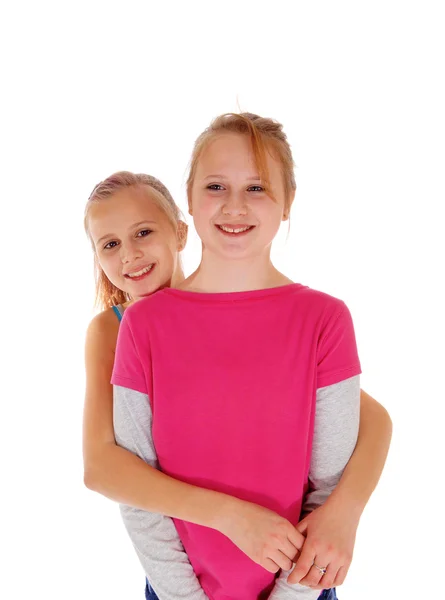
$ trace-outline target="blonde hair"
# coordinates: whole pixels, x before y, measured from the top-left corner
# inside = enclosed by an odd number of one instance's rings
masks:
[[[134,187],[149,187],[153,198],[164,211],[175,231],[178,231],[178,223],[183,217],[181,212],[175,203],[168,189],[155,177],[145,174],[137,174],[127,171],[121,171],[113,174],[96,185],[89,197],[85,208],[84,223],[85,230],[93,246],[96,290],[95,305],[104,309],[132,300],[129,295],[114,285],[105,274],[99,263],[88,225],[89,212],[92,205],[110,197],[122,189]]]
[[[285,213],[289,213],[296,188],[293,159],[291,149],[282,125],[278,122],[269,118],[264,118],[251,113],[226,113],[214,119],[210,125],[196,140],[192,154],[189,174],[187,182],[187,194],[190,206],[191,201],[191,192],[199,159],[208,144],[213,138],[222,133],[230,132],[250,136],[255,161],[263,184],[271,197],[275,198],[271,192],[267,162],[266,153],[272,151],[281,164],[285,195]]]

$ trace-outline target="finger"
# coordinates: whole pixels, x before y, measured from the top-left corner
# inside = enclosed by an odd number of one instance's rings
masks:
[[[299,584],[310,587],[314,587],[319,585],[323,576],[323,573],[313,565],[310,569],[306,576],[300,580]]]
[[[315,556],[315,552],[314,548],[307,543],[305,543],[302,548],[301,553],[296,562],[296,564],[292,572],[287,579],[288,583],[293,584],[299,583],[309,572],[312,567],[314,560]]]
[[[299,551],[302,549],[306,540],[305,536],[296,529],[297,528],[292,527],[289,531],[288,534],[288,538],[291,544]]]
[[[269,558],[267,558],[262,561],[261,566],[262,566],[269,572],[273,573],[277,573],[280,569],[280,568],[274,561]]]
[[[293,562],[295,562],[301,551],[288,539],[282,541],[278,548],[283,554]]]
[[[339,570],[338,564],[333,563],[328,564],[326,574],[322,576],[319,580],[318,584],[315,586],[310,586],[316,589],[329,589],[336,586],[334,584],[337,574]]]
[[[277,549],[271,552],[270,552],[268,557],[282,569],[286,571],[290,570],[292,568],[293,564],[292,560],[282,552]]]
[[[343,565],[338,571],[336,577],[334,581],[335,587],[337,587],[343,584],[346,577],[349,569],[350,564],[349,566]]]
[[[320,583],[325,574],[321,569],[326,567],[326,574],[330,564],[330,560],[327,555],[323,555],[317,554],[314,559],[311,568],[306,576],[300,582],[301,585],[312,587],[320,585],[324,585],[324,582]],[[336,573],[338,569],[338,563],[336,566],[334,562],[332,569]]]
[[[305,535],[308,527],[308,522],[305,520],[307,519],[304,519],[298,523],[296,527],[297,531]]]

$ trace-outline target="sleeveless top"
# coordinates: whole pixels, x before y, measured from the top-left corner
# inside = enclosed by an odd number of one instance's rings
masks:
[[[116,315],[119,321],[119,323],[122,319],[123,314],[125,310],[125,309],[122,304],[120,304],[112,307],[112,308]]]

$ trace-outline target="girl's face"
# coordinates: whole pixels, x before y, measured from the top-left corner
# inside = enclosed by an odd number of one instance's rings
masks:
[[[284,215],[285,195],[280,163],[267,153],[267,161],[270,183],[275,200],[268,196],[261,184],[248,136],[234,133],[223,133],[210,142],[199,159],[191,192],[190,212],[193,216],[196,229],[205,249],[223,258],[248,258],[264,254],[269,255],[272,242],[279,229],[281,222],[288,217]]]
[[[120,190],[107,199],[92,204],[89,214],[89,229],[100,265],[108,279],[117,287],[130,295],[132,299],[136,300],[170,284],[178,264],[179,252],[185,243],[180,241],[170,221],[163,210],[158,205],[156,200],[150,197],[150,187],[140,186]]]

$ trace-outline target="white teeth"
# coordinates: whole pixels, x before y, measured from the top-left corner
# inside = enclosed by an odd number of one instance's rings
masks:
[[[130,277],[138,277],[149,272],[153,267],[153,265],[151,265],[149,266],[144,268],[139,271],[126,274]]]
[[[242,228],[232,228],[227,226],[221,225],[218,226],[224,231],[231,233],[238,233],[246,231],[252,227],[250,226],[249,226]]]

